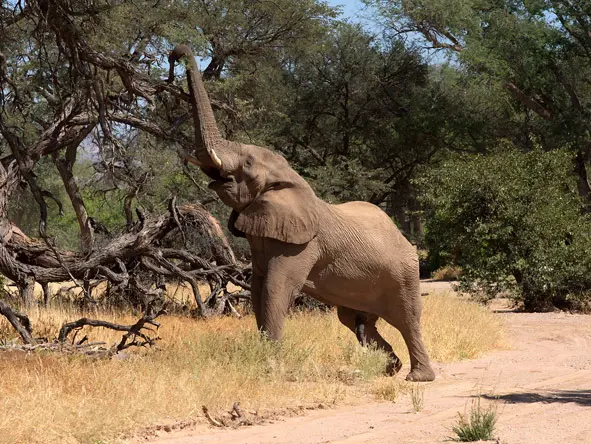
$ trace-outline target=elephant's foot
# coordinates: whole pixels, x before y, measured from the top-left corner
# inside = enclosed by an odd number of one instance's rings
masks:
[[[431,367],[428,365],[426,366],[419,366],[412,369],[410,373],[406,377],[406,381],[421,382],[427,382],[435,380],[435,373]]]
[[[392,353],[386,368],[386,374],[389,376],[393,376],[400,371],[402,367],[402,363],[400,359],[394,354]]]

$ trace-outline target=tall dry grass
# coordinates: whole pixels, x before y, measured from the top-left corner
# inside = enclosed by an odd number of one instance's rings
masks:
[[[212,412],[228,411],[236,400],[243,409],[266,411],[315,403],[347,402],[374,394],[377,398],[394,400],[404,385],[401,378],[383,378],[386,359],[380,351],[361,349],[352,333],[340,325],[335,314],[305,313],[292,315],[287,321],[284,339],[281,344],[262,340],[256,332],[254,318],[223,318],[201,321],[175,317],[162,318],[161,340],[157,349],[129,353],[124,359],[96,360],[80,356],[67,356],[50,353],[23,354],[19,352],[0,353],[0,442],[92,442],[114,440],[123,433],[157,423],[179,421],[200,417],[202,404]],[[500,323],[484,308],[449,295],[435,295],[424,298],[424,334],[426,343],[434,361],[448,361],[473,357],[502,345],[502,329]],[[31,317],[39,335],[53,335],[64,320],[76,318],[78,314],[64,309],[34,312]],[[379,326],[404,361],[408,363],[408,356],[399,333],[384,323]],[[116,341],[121,334],[94,328],[90,340]],[[0,321],[0,339],[13,335],[4,321]],[[112,320],[131,322],[133,317],[102,314]]]

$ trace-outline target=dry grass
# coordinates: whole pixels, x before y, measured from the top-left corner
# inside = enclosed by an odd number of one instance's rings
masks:
[[[424,397],[425,389],[425,385],[420,383],[413,383],[410,390],[410,395],[413,408],[416,414],[422,411],[425,405]]]
[[[462,271],[460,267],[452,265],[447,265],[438,269],[432,273],[432,279],[436,281],[452,281],[457,280],[460,276]]]
[[[212,413],[230,409],[234,401],[240,401],[241,409],[265,411],[315,403],[346,402],[371,394],[379,398],[394,400],[403,386],[399,379],[384,378],[385,357],[382,353],[358,347],[353,334],[340,325],[335,314],[296,314],[287,321],[284,341],[280,344],[264,341],[257,335],[253,318],[222,318],[199,322],[185,318],[163,317],[160,335],[164,338],[157,349],[130,353],[126,359],[94,360],[79,356],[62,356],[51,353],[0,353],[0,442],[93,442],[117,439],[122,433],[157,423],[179,421],[202,416],[201,405],[206,404]],[[433,359],[443,361],[471,358],[502,345],[501,327],[498,321],[483,308],[450,295],[436,295],[425,298],[424,319],[424,336]],[[53,335],[64,320],[78,317],[76,313],[56,309],[30,314],[39,335]],[[405,363],[409,359],[399,334],[382,323],[381,327]],[[114,341],[120,337],[117,333],[96,329],[90,339]],[[0,320],[0,339],[13,336],[5,322]],[[112,320],[130,322],[132,316],[113,316]]]

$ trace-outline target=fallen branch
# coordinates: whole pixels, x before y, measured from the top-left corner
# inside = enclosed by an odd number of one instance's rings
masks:
[[[202,407],[202,410],[206,418],[210,423],[216,427],[225,427],[225,425],[219,421],[213,418],[210,414],[207,407],[204,404]]]
[[[159,310],[155,312],[150,304],[144,314],[134,325],[123,325],[101,320],[82,318],[76,321],[64,324],[60,330],[58,338],[59,343],[64,345],[70,332],[74,330],[79,330],[85,326],[108,328],[117,331],[126,331],[119,343],[111,347],[111,351],[116,353],[132,346],[152,346],[160,337],[150,337],[142,330],[152,331],[156,331],[148,326],[153,326],[157,330],[161,325],[153,320],[166,312],[164,306]],[[83,344],[79,343],[74,346]]]
[[[239,407],[239,402],[234,402],[232,410],[230,413],[232,415],[233,419],[238,418],[242,418],[243,416],[243,415]]]
[[[157,330],[161,325],[153,321],[154,319],[165,313],[165,307],[163,307],[157,312],[151,314],[152,308],[149,306],[144,316],[138,320],[135,324],[131,326],[127,334],[124,335],[116,348],[117,352],[133,346],[145,346],[147,345],[152,346],[156,341],[160,339],[159,337],[151,338],[142,332],[143,329],[147,329],[153,331],[153,329],[144,326],[147,324],[154,326]],[[137,338],[141,338],[143,341],[138,341]],[[131,342],[126,342],[131,338],[132,338]]]
[[[0,313],[7,318],[7,319],[13,327],[19,334],[23,342],[26,344],[36,345],[37,341],[33,337],[31,324],[29,318],[25,315],[15,310],[8,305],[4,302],[0,300]]]
[[[239,319],[242,317],[234,307],[229,299],[228,298],[225,302],[230,311],[233,315]]]
[[[137,299],[144,306],[145,289],[152,289],[155,279],[168,279],[191,284],[200,316],[219,315],[223,310],[226,284],[230,282],[247,290],[251,268],[237,261],[219,224],[202,205],[194,204],[175,206],[172,202],[167,215],[147,217],[139,228],[124,233],[101,248],[94,249],[88,254],[59,250],[40,239],[30,238],[13,225],[8,225],[7,243],[0,245],[0,262],[6,262],[5,267],[15,269],[9,278],[20,283],[25,282],[28,276],[34,276],[35,280],[42,285],[52,282],[70,280],[83,289],[85,297],[89,300],[93,285],[88,282],[108,280],[121,295],[126,293],[140,295]],[[199,294],[199,282],[214,282],[218,290],[204,305]],[[178,231],[182,228],[185,234],[192,233],[185,240],[196,239],[197,247],[201,244],[208,246],[201,252],[191,245],[180,244]],[[232,312],[232,306],[227,309]]]
[[[61,344],[65,342],[69,333],[73,330],[78,330],[86,326],[107,328],[112,330],[129,332],[132,326],[128,326],[112,323],[107,321],[90,319],[86,318],[82,318],[75,321],[64,324],[61,328],[59,333],[58,340]]]

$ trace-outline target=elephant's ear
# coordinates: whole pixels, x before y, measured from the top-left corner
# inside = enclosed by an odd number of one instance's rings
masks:
[[[285,242],[295,244],[305,244],[315,237],[318,231],[319,220],[318,209],[318,199],[311,190],[301,189],[297,187],[274,188],[263,193],[259,196],[239,214],[234,225],[238,230],[253,236],[273,238]]]

